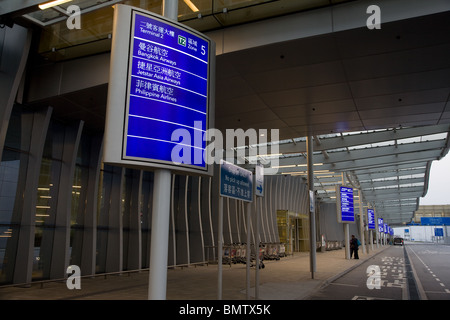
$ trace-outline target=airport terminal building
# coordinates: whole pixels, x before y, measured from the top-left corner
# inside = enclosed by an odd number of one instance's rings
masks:
[[[223,241],[219,231],[220,170],[215,163],[211,175],[172,171],[170,181],[170,211],[167,266],[188,265],[217,261],[218,245],[245,244],[250,233],[251,243],[283,244],[287,253],[342,248],[345,241],[345,229],[337,214],[337,185],[353,187],[354,221],[348,229],[366,244],[380,240],[378,218],[391,227],[411,223],[421,197],[426,194],[431,163],[444,157],[449,150],[450,114],[450,3],[437,0],[410,3],[406,0],[378,1],[378,10],[368,11],[371,1],[360,0],[312,1],[295,0],[263,1],[178,0],[178,22],[206,35],[215,45],[215,60],[212,126],[221,132],[231,129],[254,130],[260,134],[256,143],[246,140],[243,145],[234,145],[233,150],[244,149],[243,159],[234,158],[236,164],[252,172],[251,151],[261,145],[263,133],[277,130],[277,141],[265,139],[267,150],[277,149],[276,154],[257,154],[258,161],[265,164],[264,195],[251,205],[253,215],[247,220],[247,202],[233,198],[223,198]],[[112,52],[115,5],[127,5],[162,15],[163,0],[74,0],[44,9],[37,6],[51,1],[27,0],[2,0],[0,6],[0,285],[29,283],[40,280],[64,279],[68,265],[79,265],[83,276],[149,268],[156,172],[151,168],[115,165],[103,162]],[[374,209],[377,227],[370,233],[367,209]],[[308,168],[313,168],[312,182],[308,184]],[[276,165],[267,159],[277,157]]]

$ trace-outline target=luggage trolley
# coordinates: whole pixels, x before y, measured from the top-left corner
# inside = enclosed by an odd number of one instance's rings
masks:
[[[264,247],[262,247],[260,246],[258,254],[259,264],[259,269],[261,269],[265,268],[264,261],[263,263],[264,257]],[[252,253],[251,258],[251,267],[256,267],[256,258],[255,260],[256,254],[254,253]]]
[[[222,263],[223,264],[229,264],[231,266],[232,261],[231,254],[231,247],[227,245],[225,246],[223,246]]]
[[[279,246],[279,257],[286,257],[287,255],[286,256],[285,244],[283,243],[282,242]]]

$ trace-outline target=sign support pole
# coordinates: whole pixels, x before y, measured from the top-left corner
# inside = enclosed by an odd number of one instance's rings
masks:
[[[246,294],[247,300],[250,300],[250,274],[251,254],[251,230],[250,226],[251,220],[251,214],[252,202],[248,202],[247,205],[247,230],[246,261],[246,279],[247,283],[246,288]]]
[[[256,228],[255,235],[256,233],[255,240],[255,254],[256,258],[255,273],[255,300],[259,300],[259,284],[260,278],[259,274],[260,264],[259,258],[260,230],[260,221],[258,208],[258,202],[263,202],[261,197],[256,197],[255,202],[255,212],[256,216],[255,218]],[[261,209],[262,207],[262,203],[259,207]]]
[[[343,226],[344,224],[345,246],[345,257],[346,259],[350,259],[350,244],[349,227],[349,223],[344,223]]]
[[[344,222],[343,224],[344,232],[344,241],[345,255],[345,259],[351,259],[350,252],[350,242],[349,227],[349,223]],[[346,185],[346,181],[345,174],[344,172],[341,173],[342,179],[342,184],[345,185]],[[340,196],[341,195],[337,194],[336,197]]]
[[[314,279],[314,274],[316,270],[316,244],[315,209],[310,214],[310,219],[309,223],[310,227],[310,266],[311,278]],[[308,181],[308,190],[309,188],[308,196],[311,197],[311,192],[314,196],[314,189],[313,154],[312,137],[313,136],[309,135],[306,140],[307,148],[307,159]]]
[[[167,276],[168,246],[169,242],[170,208],[171,180],[171,174],[170,170],[163,169],[155,170],[152,215],[152,227],[150,253],[149,283],[148,300],[166,300]]]
[[[171,176],[171,171],[166,169],[159,169],[155,171],[154,178],[153,206],[152,209],[152,229],[150,249],[149,277],[148,300],[166,300],[167,280],[168,246],[169,242],[170,212]],[[178,1],[163,0],[163,15],[168,18],[176,21],[178,14]]]
[[[375,230],[376,246],[378,250],[379,248],[379,240],[380,242],[379,235],[379,228],[378,217],[375,215],[376,218],[375,219],[376,227],[375,225]]]
[[[219,195],[219,200],[218,221],[218,285],[217,298],[218,300],[222,300],[222,281],[223,267],[222,262],[223,248],[223,197]]]
[[[362,193],[360,189],[358,189],[359,205],[360,221],[359,228],[361,241],[362,253],[365,254],[366,252],[365,242],[364,225],[363,203],[362,200]]]
[[[259,300],[259,287],[260,275],[259,273],[261,265],[261,262],[259,258],[260,250],[260,213],[262,206],[262,198],[264,195],[264,166],[261,164],[257,164],[255,167],[255,188],[254,192],[255,196],[254,204],[255,216],[255,255],[256,259],[255,268],[255,300]],[[257,204],[260,203],[260,205]]]

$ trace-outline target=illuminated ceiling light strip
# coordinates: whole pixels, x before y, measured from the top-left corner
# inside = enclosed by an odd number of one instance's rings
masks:
[[[193,1],[188,0],[184,0],[185,4],[194,12],[198,12],[200,10],[191,2]]]
[[[296,166],[301,167],[305,167],[308,165],[306,164],[299,164]],[[313,163],[314,166],[318,166],[323,165],[323,163]]]
[[[39,6],[40,9],[43,10],[56,6],[60,5],[64,3],[72,1],[73,0],[55,0],[53,1],[41,4]]]
[[[297,167],[295,166],[297,165],[283,165],[281,166],[275,166],[271,167],[274,169],[287,168]]]

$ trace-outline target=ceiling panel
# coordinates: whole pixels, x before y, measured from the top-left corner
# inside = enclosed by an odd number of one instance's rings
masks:
[[[401,116],[418,115],[427,114],[432,113],[430,114],[436,113],[440,115],[443,112],[445,105],[444,101],[440,103],[434,103],[414,105],[405,106],[397,107],[389,107],[390,118],[395,117]],[[376,119],[385,117],[386,113],[385,107],[381,109],[376,108],[368,110],[360,110],[359,113],[362,118],[367,119]]]
[[[350,59],[343,59],[348,81],[363,80],[373,78],[381,78],[389,76],[413,73],[439,69],[445,67],[450,67],[450,60],[447,55],[450,50],[450,44],[445,44],[428,47],[423,47],[402,51],[397,51],[374,55],[366,56]]]
[[[343,100],[339,100],[323,102],[313,103],[305,105],[294,105],[281,107],[271,108],[279,117],[284,118],[296,117],[307,116],[312,114],[317,115],[335,113],[336,110],[340,110],[342,112],[352,112],[356,110],[355,105],[353,99],[347,99]]]
[[[311,87],[305,87],[294,89],[260,93],[260,95],[264,102],[271,108],[284,106],[297,105],[308,105],[314,103],[338,100],[351,99],[351,93],[347,83],[339,83],[337,84],[333,84]]]
[[[245,75],[246,80],[250,83],[256,92],[261,93],[265,93],[274,91],[287,90],[296,88],[320,86],[325,85],[346,82],[345,75],[342,65],[340,61],[332,61],[328,62],[296,67],[285,68],[263,72],[258,72]]]
[[[441,88],[426,90],[421,90],[397,93],[388,95],[382,95],[366,97],[356,98],[354,100],[358,110],[366,110],[386,108],[406,106],[429,103],[446,102],[450,93],[450,87]]]

